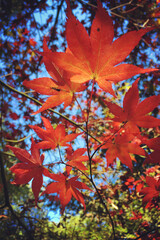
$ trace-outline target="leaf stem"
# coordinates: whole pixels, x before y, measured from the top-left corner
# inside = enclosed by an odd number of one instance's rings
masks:
[[[91,93],[88,106],[87,113],[87,123],[89,120],[89,116],[91,105],[92,98],[93,94],[93,91],[95,83],[95,79],[93,79],[93,81]],[[88,134],[88,133],[87,132],[87,134]]]

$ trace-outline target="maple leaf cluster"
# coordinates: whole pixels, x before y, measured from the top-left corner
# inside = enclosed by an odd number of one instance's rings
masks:
[[[133,167],[132,161],[136,161],[135,155],[143,156],[145,160],[143,164],[159,164],[159,138],[150,139],[142,134],[142,129],[147,128],[154,128],[160,126],[160,119],[154,117],[148,114],[154,110],[160,103],[160,95],[150,97],[140,101],[138,89],[138,78],[132,85],[125,95],[123,102],[123,108],[116,104],[116,95],[112,88],[112,85],[142,73],[148,73],[158,69],[146,69],[130,64],[122,63],[139,42],[144,34],[152,30],[152,28],[141,29],[137,31],[132,31],[125,34],[113,41],[114,35],[114,27],[111,19],[99,0],[97,0],[97,11],[91,27],[90,36],[87,32],[84,26],[75,17],[71,11],[69,1],[67,1],[67,11],[66,36],[68,47],[65,52],[52,52],[47,46],[47,40],[44,38],[43,52],[38,53],[43,56],[43,61],[47,70],[51,77],[38,78],[31,81],[23,81],[24,86],[32,89],[36,92],[43,95],[49,95],[49,97],[39,110],[33,114],[39,113],[51,108],[64,104],[64,109],[75,101],[77,101],[76,93],[83,92],[87,87],[87,83],[92,80],[93,86],[97,83],[100,88],[107,93],[109,93],[115,97],[115,102],[112,102],[108,99],[105,100],[106,107],[115,116],[111,119],[111,127],[108,132],[103,134],[94,145],[95,152],[92,156],[100,149],[105,149],[106,153],[106,160],[107,168],[113,164],[117,158],[132,171]],[[85,148],[79,148],[74,151],[69,143],[75,140],[81,133],[75,133],[67,134],[64,125],[59,123],[55,129],[47,118],[42,117],[45,129],[38,126],[30,126],[36,133],[41,140],[36,144],[32,138],[31,155],[25,150],[14,147],[8,146],[21,162],[11,167],[11,171],[15,174],[14,184],[25,184],[32,180],[32,189],[34,194],[36,205],[43,182],[43,175],[49,178],[52,182],[48,184],[42,194],[48,194],[57,193],[61,206],[62,212],[73,196],[78,201],[86,208],[82,193],[78,189],[92,190],[85,184],[77,180],[79,175],[68,178],[71,174],[72,169],[76,168],[82,174],[91,171],[91,166],[94,161],[93,157],[84,154],[89,153],[89,145]],[[40,149],[59,149],[64,146],[66,153],[66,161],[61,159],[60,163],[66,165],[66,170],[62,173],[55,173],[43,166],[44,156],[39,153]],[[159,178],[146,176],[146,183],[149,187],[142,188],[141,194],[145,195],[143,201],[145,202],[158,197],[160,192]],[[142,145],[154,150],[150,155],[142,146]],[[85,134],[89,135],[87,127],[83,129]],[[89,126],[89,116],[86,120]],[[91,103],[93,90],[89,102]],[[88,109],[88,117],[90,109]],[[92,182],[92,178],[89,178]]]
[[[86,170],[86,169],[82,162],[89,159],[84,156],[82,156],[87,149],[79,149],[69,156],[68,155],[69,164],[66,172],[58,174],[54,174],[44,166],[42,165],[44,160],[44,155],[40,155],[39,149],[54,149],[61,146],[70,146],[66,143],[71,141],[80,134],[70,134],[66,135],[64,125],[59,124],[55,130],[47,119],[43,117],[42,119],[47,130],[42,129],[37,126],[29,126],[35,130],[35,131],[44,141],[37,143],[35,143],[32,137],[31,156],[26,150],[6,145],[15,155],[21,162],[11,167],[10,170],[15,174],[15,178],[12,184],[25,184],[32,180],[32,190],[34,194],[35,199],[35,203],[37,204],[38,198],[43,182],[43,175],[52,179],[52,180],[59,181],[59,184],[56,182],[50,184],[43,193],[42,195],[56,192],[59,194],[59,199],[62,206],[61,210],[62,214],[66,205],[71,199],[72,195],[85,207],[84,199],[81,193],[76,189],[86,189],[91,190],[86,184],[81,182],[77,181],[78,176],[68,179],[72,166],[78,167],[81,169]]]

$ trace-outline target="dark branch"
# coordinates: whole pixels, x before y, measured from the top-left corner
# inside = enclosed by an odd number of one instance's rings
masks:
[[[3,208],[7,206],[10,211],[12,215],[17,221],[20,226],[22,226],[22,227],[26,232],[28,236],[28,239],[30,240],[34,240],[34,239],[31,234],[29,230],[27,228],[23,223],[19,217],[15,212],[12,207],[10,203],[9,196],[8,188],[6,179],[5,174],[4,166],[3,161],[2,154],[0,151],[0,165],[1,177],[3,185],[4,195],[5,199],[5,203],[3,207]]]

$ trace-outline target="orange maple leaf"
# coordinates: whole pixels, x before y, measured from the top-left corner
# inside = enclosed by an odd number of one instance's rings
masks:
[[[50,97],[49,97],[39,110],[34,113],[35,114],[39,113],[50,108],[52,108],[64,103],[64,108],[65,108],[71,104],[74,99],[75,95],[75,92],[80,92],[82,91],[87,87],[83,85],[78,83],[74,83],[70,81],[70,78],[73,74],[58,68],[55,64],[46,57],[44,55],[43,59],[46,69],[52,78],[46,77],[34,79],[35,80],[30,81],[24,80],[23,85],[34,90],[39,93],[45,95],[54,95]],[[43,49],[47,54],[52,53],[52,51],[48,49],[46,41],[46,39],[44,39]]]
[[[90,37],[82,24],[78,21],[72,13],[69,2],[68,0],[67,3],[68,6],[67,11],[66,36],[68,45],[68,49],[65,53],[61,52],[54,52],[47,53],[43,52],[43,56],[47,57],[49,61],[53,62],[55,64],[61,68],[67,71],[74,73],[71,77],[71,81],[78,83],[83,83],[89,81],[90,79],[94,79],[102,89],[114,95],[114,92],[112,88],[112,83],[116,83],[123,80],[127,79],[135,75],[156,70],[157,69],[145,69],[129,64],[119,64],[124,61],[129,54],[135,47],[139,42],[144,34],[153,29],[154,28],[143,29],[136,31],[132,31],[125,34],[120,37],[113,42],[114,34],[114,30],[112,21],[108,14],[102,6],[101,2],[98,0],[97,1],[98,6],[95,18],[92,24]]]
[[[72,196],[84,206],[84,209],[86,209],[85,203],[84,200],[82,193],[77,190],[80,189],[86,189],[92,191],[86,184],[78,181],[77,182],[78,176],[70,178],[69,180],[66,174],[58,173],[60,174],[52,174],[51,178],[57,182],[53,182],[48,185],[47,185],[46,189],[42,194],[42,195],[48,193],[46,194],[56,193],[56,191],[59,195],[59,199],[62,207],[62,214],[63,212],[65,207],[70,201],[72,197]]]
[[[134,154],[141,155],[145,156],[145,152],[136,142],[132,142],[133,139],[132,139],[131,135],[127,135],[127,134],[122,135],[118,134],[118,135],[111,139],[110,137],[103,140],[107,142],[102,146],[102,149],[107,149],[106,155],[107,165],[108,166],[112,164],[115,160],[118,157],[121,162],[127,166],[132,170],[132,160],[136,161],[134,160],[136,159],[131,158],[130,153]]]
[[[82,156],[86,151],[86,149],[84,148],[80,148],[75,151],[69,154],[68,152],[67,156],[67,160],[69,160],[69,161],[65,163],[69,165],[70,166],[66,166],[66,170],[68,174],[69,174],[72,168],[72,167],[76,167],[78,169],[83,171],[87,170],[87,169],[82,162],[90,160],[88,158],[88,156]]]
[[[155,108],[160,104],[160,95],[156,96],[152,96],[147,98],[141,102],[139,102],[138,82],[138,78],[132,85],[132,86],[128,91],[125,96],[123,102],[123,108],[122,108],[114,103],[108,102],[107,103],[107,107],[109,108],[110,112],[114,114],[115,116],[114,121],[117,122],[125,123],[125,129],[130,133],[137,134],[135,135],[139,134],[139,130],[138,126],[141,127],[147,128],[156,127],[160,125],[160,119],[155,118],[146,114],[150,113]]]
[[[70,142],[74,140],[77,136],[81,134],[82,133],[75,133],[66,135],[66,133],[64,125],[60,124],[54,129],[49,120],[43,117],[41,117],[45,126],[46,130],[37,126],[29,125],[37,134],[43,141],[36,144],[39,149],[54,149],[58,146],[71,146],[66,142]]]
[[[29,154],[26,150],[15,147],[13,147],[8,145],[5,147],[7,147],[12,150],[12,151],[15,155],[22,163],[18,163],[11,167],[10,170],[11,171],[16,174],[15,175],[15,180],[11,182],[13,183],[11,184],[18,184],[18,185],[27,183],[33,179],[32,184],[32,190],[35,198],[35,202],[37,205],[38,197],[39,193],[43,183],[43,175],[50,177],[50,173],[46,168],[42,166],[42,164],[44,160],[44,155],[40,155],[38,148],[37,149],[36,144],[32,137],[31,154]]]

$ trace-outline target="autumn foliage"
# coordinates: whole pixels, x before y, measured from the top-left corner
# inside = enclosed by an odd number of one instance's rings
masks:
[[[13,165],[10,169],[14,177],[12,184],[19,185],[27,184],[32,180],[32,190],[37,207],[43,196],[49,199],[54,195],[54,201],[60,202],[61,213],[65,215],[65,209],[71,200],[76,199],[86,211],[85,194],[87,198],[94,195],[105,207],[106,215],[109,215],[114,239],[118,236],[114,226],[114,211],[110,211],[110,206],[114,206],[111,196],[105,197],[104,191],[107,187],[106,179],[100,174],[101,184],[99,184],[94,171],[102,168],[106,173],[120,164],[122,166],[120,172],[128,173],[120,178],[124,181],[124,187],[130,194],[134,189],[138,200],[147,208],[156,207],[159,212],[158,202],[160,194],[160,174],[159,170],[160,156],[159,142],[160,143],[159,133],[160,119],[152,115],[152,111],[160,105],[160,95],[154,95],[141,100],[138,86],[139,78],[135,80],[125,93],[122,102],[118,97],[113,85],[122,81],[127,80],[139,74],[158,72],[157,68],[145,68],[124,62],[126,58],[139,43],[144,35],[155,29],[153,27],[149,27],[127,32],[118,38],[114,39],[114,28],[112,20],[105,8],[102,7],[101,1],[97,0],[97,10],[89,33],[80,21],[73,15],[69,0],[67,0],[67,11],[66,32],[67,48],[65,52],[53,51],[47,46],[47,37],[43,41],[43,51],[35,53],[40,55],[50,77],[44,77],[22,81],[27,90],[31,89],[40,96],[43,95],[48,98],[42,102],[38,110],[30,112],[30,116],[41,113],[42,125],[29,125],[33,135],[30,152],[8,144],[6,148],[12,152],[20,162]],[[105,117],[108,126],[98,135],[94,129],[96,125],[92,106],[96,103],[96,98],[101,98],[98,92],[107,94],[101,101],[103,108],[108,111]],[[63,105],[62,121],[53,125],[50,109],[58,107]],[[39,154],[43,151],[57,151],[56,159],[48,164],[43,164],[45,153]],[[142,170],[138,177],[134,178],[134,170],[141,160]],[[142,215],[133,211],[133,215],[130,220],[142,219]],[[120,215],[124,212],[118,205],[117,209]],[[71,113],[72,119],[67,118],[67,110]],[[75,112],[74,103],[78,107],[79,113]],[[104,120],[104,113],[99,113],[100,117]],[[155,130],[155,135],[150,135],[151,130]],[[55,170],[55,165],[59,165],[59,171]],[[84,99],[83,103],[79,104],[79,99]],[[154,169],[150,173],[150,164]],[[47,177],[47,185],[45,180],[43,176]],[[39,139],[33,140],[33,136]],[[82,141],[85,145],[80,146]],[[87,96],[83,94],[88,91]]]

